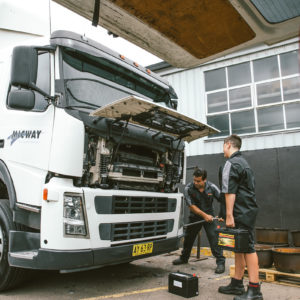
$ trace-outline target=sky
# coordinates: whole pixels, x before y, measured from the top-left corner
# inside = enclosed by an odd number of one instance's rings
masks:
[[[162,61],[162,60],[141,48],[119,37],[115,38],[107,34],[107,30],[99,26],[96,27],[92,26],[92,22],[76,14],[62,6],[52,1],[50,3],[51,27],[51,32],[58,30],[67,30],[75,32],[80,34],[84,34],[88,37],[106,46],[143,66],[146,66],[157,63]]]

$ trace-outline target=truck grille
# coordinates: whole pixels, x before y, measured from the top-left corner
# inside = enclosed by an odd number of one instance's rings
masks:
[[[176,208],[176,199],[172,199],[155,197],[136,197],[120,196],[116,196],[113,200],[113,213],[116,214],[139,213],[145,213],[174,212]]]
[[[126,223],[104,224],[100,224],[99,231],[101,240],[111,240],[112,242],[119,241],[123,241],[135,239],[154,237],[164,235],[173,230],[174,220],[164,220],[160,221],[150,221],[140,222]]]
[[[126,196],[111,196],[113,197],[105,196],[95,196],[95,206],[97,214],[125,214],[148,213],[156,213],[175,212],[177,203],[175,198],[159,197],[148,197]]]

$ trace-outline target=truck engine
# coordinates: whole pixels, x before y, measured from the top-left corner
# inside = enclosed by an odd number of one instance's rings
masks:
[[[172,192],[176,191],[178,184],[183,177],[183,172],[184,154],[183,150],[171,149],[151,149],[143,145],[139,145],[127,143],[118,143],[110,141],[91,133],[87,135],[88,139],[85,151],[84,164],[84,173],[82,179],[83,186],[106,188],[112,189],[137,190],[164,192]]]

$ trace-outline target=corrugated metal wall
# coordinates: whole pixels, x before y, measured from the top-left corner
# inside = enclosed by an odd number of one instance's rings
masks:
[[[256,51],[252,49],[248,54],[242,53],[237,54],[229,59],[218,60],[214,63],[208,64],[197,68],[186,70],[179,70],[169,71],[167,75],[160,74],[167,79],[174,88],[179,97],[178,110],[183,113],[200,121],[206,123],[206,109],[204,85],[204,71],[231,65],[263,57],[293,50],[298,49],[298,43],[293,40],[285,43],[285,44],[262,51]],[[300,146],[300,132],[296,130],[294,131],[283,131],[279,133],[266,133],[243,137],[243,143],[242,150],[245,151],[263,149]],[[214,140],[210,140],[206,138],[202,138],[187,145],[187,156],[222,153],[223,149],[223,139]]]

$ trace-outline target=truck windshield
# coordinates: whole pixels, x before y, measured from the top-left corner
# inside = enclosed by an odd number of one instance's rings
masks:
[[[97,57],[65,47],[62,52],[63,56],[63,69],[68,105],[73,106],[101,107],[114,101],[130,95],[142,96],[144,98],[167,106],[172,108],[172,103],[171,99],[176,99],[177,97],[174,91],[167,86],[164,88],[156,84],[134,72],[108,60],[102,57]]]

